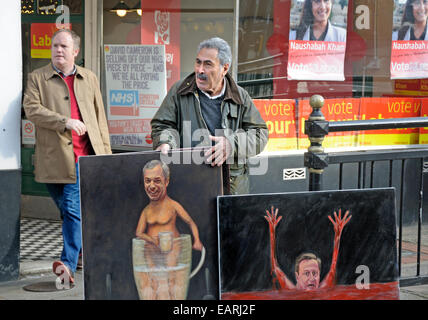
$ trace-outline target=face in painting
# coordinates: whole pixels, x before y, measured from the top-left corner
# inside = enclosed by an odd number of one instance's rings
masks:
[[[423,23],[426,21],[427,17],[427,12],[426,10],[428,6],[428,1],[426,0],[416,0],[412,2],[412,12],[416,23]]]
[[[166,195],[167,188],[169,181],[164,176],[162,169],[160,164],[152,169],[146,169],[144,173],[144,184],[145,190],[148,196],[151,201],[158,201],[163,199]]]
[[[319,266],[316,260],[312,259],[308,259],[306,260],[302,260],[299,265],[299,272],[295,274],[297,282],[296,288],[300,290],[314,290],[319,287],[320,277],[320,273]]]
[[[330,15],[332,5],[331,0],[312,0],[312,12],[314,19],[314,23],[326,23]]]

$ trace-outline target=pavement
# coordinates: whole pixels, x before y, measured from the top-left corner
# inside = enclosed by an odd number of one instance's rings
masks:
[[[44,261],[40,261],[24,262],[20,263],[20,275],[18,280],[5,282],[0,283],[0,300],[84,300],[84,296],[83,273],[81,269],[75,272],[75,285],[69,289],[57,289],[56,282],[55,283],[56,277],[52,272],[52,265],[53,261],[46,260]]]
[[[70,289],[66,290],[62,289],[56,289],[55,282],[56,277],[52,272],[52,261],[41,261],[25,262],[20,264],[20,275],[18,280],[0,283],[0,300],[84,300],[83,270],[80,270],[75,273],[75,281],[76,285]],[[410,286],[400,288],[400,300],[428,300],[428,284],[426,285]],[[41,291],[27,291],[36,289]],[[48,292],[41,292],[44,290],[48,290]]]
[[[57,221],[34,219],[21,219],[21,225],[20,272],[18,280],[14,281],[0,282],[0,300],[85,300],[84,293],[83,270],[78,270],[75,274],[75,286],[67,290],[62,289],[58,290],[55,284],[56,277],[52,272],[53,261],[58,260],[62,246],[61,224]],[[416,252],[415,239],[416,229],[412,227],[403,230],[402,262],[401,275],[405,277],[413,277],[416,273]],[[428,284],[412,286],[400,287],[400,300],[428,300]],[[422,241],[420,261],[420,274],[428,276],[428,226],[424,225],[422,233]]]

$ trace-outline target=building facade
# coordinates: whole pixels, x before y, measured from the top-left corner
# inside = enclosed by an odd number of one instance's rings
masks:
[[[423,63],[425,52],[418,47],[426,44],[425,39],[408,40],[395,38],[404,24],[417,26],[416,19],[405,22],[406,10],[412,9],[412,14],[423,11],[426,26],[427,11],[422,1],[390,0],[332,0],[316,1],[294,0],[221,0],[217,1],[175,0],[144,1],[132,0],[72,0],[21,0],[22,84],[24,90],[27,74],[36,68],[49,63],[50,38],[56,27],[68,25],[82,37],[81,50],[76,62],[94,71],[99,78],[110,126],[112,145],[115,152],[150,149],[150,111],[158,104],[166,90],[177,80],[192,72],[197,46],[201,40],[216,36],[223,38],[231,45],[233,53],[231,73],[241,86],[248,90],[268,125],[270,137],[265,153],[295,154],[306,150],[310,142],[304,132],[304,122],[311,110],[307,100],[314,94],[321,94],[325,99],[323,112],[327,120],[335,121],[424,116],[428,107],[425,98],[428,94],[428,76]],[[330,134],[323,142],[326,148],[382,148],[393,145],[410,146],[425,144],[427,137],[424,129],[398,129],[373,132],[354,132]],[[165,91],[146,92],[144,87],[147,83],[138,78],[145,76],[140,63],[130,58],[133,46],[163,46],[165,50],[163,58],[165,71],[153,76],[167,77]],[[34,196],[48,196],[45,187],[34,182],[32,160],[34,149],[31,127],[22,111],[21,136],[22,194]],[[315,26],[303,19],[309,15],[314,22],[318,3],[323,3],[328,16],[329,30],[342,29],[345,38],[330,39],[326,30],[323,41],[295,37],[304,21],[308,32],[315,34]],[[114,100],[118,94],[130,94],[130,104]],[[419,74],[411,67],[415,65],[421,65]],[[312,5],[312,14],[304,7]],[[405,64],[409,58],[414,65]],[[154,66],[148,62],[146,68]]]

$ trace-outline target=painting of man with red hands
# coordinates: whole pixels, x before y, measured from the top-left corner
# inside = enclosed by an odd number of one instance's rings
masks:
[[[335,279],[337,259],[339,251],[340,239],[344,226],[348,223],[352,216],[349,216],[349,210],[347,210],[342,220],[340,208],[338,216],[334,211],[334,221],[330,215],[328,218],[334,226],[334,244],[333,255],[330,270],[324,279],[320,284],[320,274],[321,260],[315,255],[311,253],[303,253],[298,256],[296,260],[295,269],[296,284],[295,286],[279,267],[276,256],[275,230],[282,217],[277,215],[279,209],[272,206],[270,213],[267,209],[265,218],[269,224],[271,259],[271,272],[273,279],[273,288],[278,287],[282,289],[315,290],[319,288],[332,288],[335,284]]]
[[[249,300],[258,299],[281,300],[395,300],[399,298],[397,249],[396,242],[395,189],[391,188],[375,189],[283,193],[218,197],[220,296],[221,300]]]

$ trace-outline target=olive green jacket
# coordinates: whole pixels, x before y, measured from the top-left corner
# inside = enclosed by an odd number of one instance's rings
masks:
[[[36,142],[34,163],[35,169],[35,181],[43,183],[75,183],[76,179],[75,164],[71,131],[66,128],[66,122],[71,116],[71,107],[68,87],[66,83],[50,64],[32,72],[28,76],[28,80],[23,100],[23,105],[27,118],[36,125]],[[94,73],[87,69],[77,66],[74,84],[74,91],[82,118],[86,126],[90,142],[95,154],[111,154],[110,138],[101,94],[98,81]]]
[[[248,174],[247,159],[262,152],[268,141],[268,130],[265,122],[253,102],[247,91],[237,85],[229,74],[226,74],[226,89],[224,99],[221,106],[222,118],[221,128],[224,136],[228,139],[233,149],[232,157],[226,161],[230,166],[231,186],[231,193],[248,193]],[[195,73],[191,73],[186,79],[174,83],[151,122],[152,130],[153,148],[155,149],[162,144],[168,143],[172,148],[181,148],[205,146],[210,146],[209,131],[202,115],[196,84]]]

